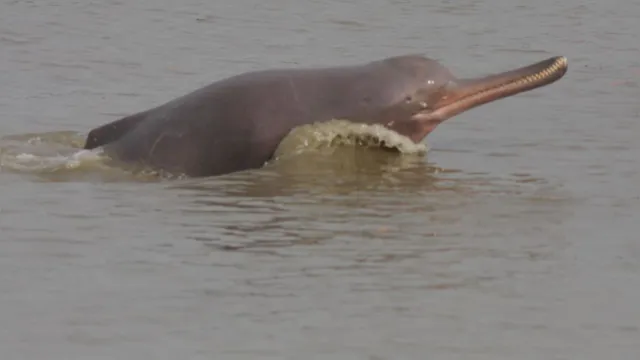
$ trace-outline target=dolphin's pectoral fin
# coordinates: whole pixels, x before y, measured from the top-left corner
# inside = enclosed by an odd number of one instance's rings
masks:
[[[84,149],[93,149],[117,140],[134,128],[145,118],[146,112],[142,112],[129,116],[123,118],[104,125],[93,129],[88,134],[85,142]]]

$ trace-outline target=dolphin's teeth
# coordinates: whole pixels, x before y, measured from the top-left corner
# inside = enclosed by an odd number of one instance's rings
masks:
[[[489,96],[488,93],[496,93],[496,94],[508,92],[516,90],[520,87],[525,87],[537,82],[543,82],[547,79],[552,77],[567,67],[568,62],[567,58],[563,56],[564,57],[559,57],[551,64],[544,69],[539,71],[536,73],[527,75],[507,83],[504,83],[491,88],[487,88],[469,96],[455,101],[455,103],[460,103],[466,101],[472,101],[471,99],[485,96]]]

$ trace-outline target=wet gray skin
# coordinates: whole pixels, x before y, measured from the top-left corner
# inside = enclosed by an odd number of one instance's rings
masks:
[[[85,148],[90,149],[102,146],[106,154],[121,164],[148,167],[164,172],[192,176],[211,176],[260,167],[270,160],[279,143],[294,128],[301,125],[338,119],[370,124],[380,124],[419,143],[441,123],[455,115],[486,103],[550,84],[563,77],[568,67],[566,57],[553,57],[532,65],[501,73],[473,79],[458,79],[445,67],[435,60],[416,55],[394,57],[359,65],[309,69],[278,69],[246,73],[219,81],[152,109],[132,115],[94,129],[87,136]]]

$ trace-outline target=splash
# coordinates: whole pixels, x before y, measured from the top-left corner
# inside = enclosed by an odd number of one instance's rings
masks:
[[[428,152],[428,147],[423,143],[417,144],[405,137],[378,124],[370,125],[336,119],[326,122],[306,125],[295,128],[289,134],[280,144],[276,150],[275,157],[278,158],[326,149],[336,149],[340,147],[360,147],[392,150],[402,154],[423,156]]]
[[[334,171],[339,168],[347,172],[353,172],[363,168],[375,169],[386,168],[404,168],[411,165],[416,156],[403,155],[425,155],[428,149],[425,144],[416,144],[409,139],[379,125],[364,125],[342,120],[333,120],[328,122],[302,126],[292,130],[277,148],[274,158],[268,166],[275,165],[278,170],[289,174],[318,172],[322,169]],[[110,181],[158,181],[184,178],[181,174],[168,174],[150,169],[125,169],[115,166],[99,147],[90,151],[83,149],[85,135],[77,132],[61,131],[60,132],[32,133],[0,137],[0,172],[33,176],[42,181],[72,181],[87,180]],[[375,150],[384,150],[384,156],[376,156]],[[361,155],[355,156],[348,151],[356,150]]]
[[[54,181],[78,179],[87,176],[113,179],[118,172],[120,177],[124,176],[124,172],[108,166],[105,162],[105,157],[100,149],[90,150],[81,149],[85,137],[80,133],[65,131],[58,132],[34,133],[7,136],[0,138],[0,172],[23,174],[35,176],[41,180]]]

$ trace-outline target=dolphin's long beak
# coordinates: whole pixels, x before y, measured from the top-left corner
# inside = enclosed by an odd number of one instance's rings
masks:
[[[563,77],[568,68],[568,61],[564,56],[550,58],[532,65],[501,73],[474,79],[461,79],[447,85],[440,100],[433,104],[430,112],[414,116],[424,127],[424,137],[439,124],[455,115],[486,103],[527,91],[553,83]]]

